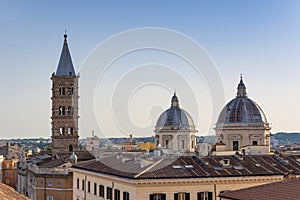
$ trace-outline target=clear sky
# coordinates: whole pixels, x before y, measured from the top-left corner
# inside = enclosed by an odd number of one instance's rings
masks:
[[[300,73],[300,2],[296,0],[244,1],[233,0],[223,1],[170,1],[12,1],[0,1],[0,93],[0,138],[50,137],[51,85],[50,76],[56,69],[61,51],[64,31],[67,30],[69,46],[76,71],[79,72],[93,50],[102,42],[113,35],[132,29],[147,27],[158,27],[177,31],[193,39],[203,47],[215,64],[223,83],[225,103],[234,98],[240,74],[243,74],[249,97],[254,100],[261,106],[273,128],[272,132],[284,131],[288,132],[299,131],[300,107],[299,77]],[[113,111],[102,111],[101,105],[96,104],[103,99],[110,88],[102,88],[103,84],[90,86],[94,89],[95,110],[93,114],[85,112],[85,103],[82,89],[88,84],[84,81],[89,79],[82,72],[80,82],[80,136],[87,137],[94,129],[99,136],[127,136],[129,132],[136,136],[151,136],[156,121],[160,113],[169,107],[172,90],[176,89],[182,107],[191,113],[200,135],[213,134],[212,128],[216,120],[212,112],[214,106],[204,77],[197,79],[186,63],[172,54],[156,50],[143,50],[123,57],[111,66],[115,69],[108,73],[104,80],[104,87],[117,79],[117,86],[123,80],[128,79],[125,85],[134,84],[136,78],[149,79],[147,84],[138,82],[127,91],[130,95],[126,102],[126,110],[117,107],[122,103],[113,98],[111,103]],[[149,63],[157,63],[149,67],[157,70],[157,74],[165,74],[166,80],[163,86],[156,83],[148,84],[155,75],[155,70],[146,74]],[[100,125],[104,116],[114,115],[114,122],[106,121],[104,129],[91,122],[94,114]],[[122,119],[122,112],[127,112],[130,119],[138,127],[122,127],[127,119]],[[115,97],[122,88],[114,87]],[[144,66],[145,70],[141,67],[132,71],[131,66]]]

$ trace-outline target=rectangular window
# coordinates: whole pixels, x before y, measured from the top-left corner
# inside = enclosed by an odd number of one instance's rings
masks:
[[[6,176],[10,176],[8,175],[11,173],[7,172],[5,174]]]
[[[108,187],[107,188],[106,194],[107,192],[106,196],[107,194],[107,199],[110,200],[112,200],[112,188]]]
[[[149,199],[150,200],[166,200],[166,194],[150,194]]]
[[[197,200],[213,200],[213,196],[212,192],[198,192],[197,195]]]
[[[79,178],[77,178],[77,189],[79,189]]]
[[[99,196],[104,198],[104,186],[103,185],[99,185]]]
[[[97,185],[98,184],[94,183],[94,195],[97,195]]]
[[[85,180],[82,180],[82,189],[84,192],[85,188]]]
[[[190,200],[190,193],[174,193],[174,200]]]
[[[254,146],[258,145],[258,141],[252,141],[252,145]]]
[[[185,149],[185,142],[186,141],[182,140],[180,142],[180,148],[181,150]]]
[[[171,147],[170,140],[165,140],[165,148],[170,149]]]
[[[9,163],[6,163],[6,168],[9,169],[10,167]]]
[[[88,181],[88,193],[90,193],[90,181]]]
[[[48,186],[53,186],[53,181],[52,180],[48,180]]]
[[[5,183],[8,184],[10,183],[9,179],[6,179]]]
[[[130,200],[130,197],[128,192],[123,192],[123,200]]]
[[[57,186],[60,187],[62,186],[62,183],[61,182],[57,182]]]
[[[232,144],[233,146],[233,150],[239,150],[239,141],[233,141]]]
[[[53,198],[54,200],[53,195],[47,195],[47,200],[53,200]]]
[[[120,200],[120,190],[116,189],[114,189],[114,200]]]

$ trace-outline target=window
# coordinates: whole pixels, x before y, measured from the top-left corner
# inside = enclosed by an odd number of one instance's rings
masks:
[[[60,116],[64,116],[65,114],[65,107],[61,106],[58,108],[58,115]]]
[[[77,178],[77,189],[79,189],[79,178]]]
[[[68,135],[73,135],[73,127],[68,127],[68,131],[67,129]]]
[[[130,200],[130,197],[128,192],[123,192],[123,200]]]
[[[98,184],[94,183],[94,195],[97,195],[97,185]]]
[[[68,107],[68,115],[71,116],[73,115],[74,111],[74,107]]]
[[[185,141],[184,140],[180,140],[180,148],[181,150],[185,149]]]
[[[252,145],[254,146],[258,145],[258,141],[252,141]]]
[[[120,200],[120,190],[116,189],[114,189],[114,200]]]
[[[59,90],[59,95],[62,95],[60,96],[65,95],[65,88],[64,87],[60,87]]]
[[[9,163],[6,163],[6,168],[10,168],[10,167]]]
[[[86,181],[82,180],[82,189],[84,192],[85,188],[85,182]]]
[[[99,196],[104,198],[104,186],[103,185],[99,185]]]
[[[73,86],[70,86],[69,89],[69,95],[73,95],[74,91]]]
[[[239,150],[239,142],[237,141],[233,141],[232,143],[233,147],[233,150]]]
[[[6,172],[5,175],[8,176],[11,174],[8,172]]]
[[[60,131],[60,135],[64,135],[65,129],[64,127],[61,127],[59,131]]]
[[[53,198],[54,200],[53,195],[47,195],[47,200],[53,200]]]
[[[90,181],[88,181],[88,193],[90,193]]]
[[[149,200],[166,200],[166,194],[150,194],[150,196]]]
[[[69,145],[69,152],[73,152],[73,145]]]
[[[174,200],[190,200],[190,193],[175,193],[174,196]]]
[[[61,182],[57,182],[57,186],[60,187],[62,186],[62,183]]]
[[[107,194],[107,199],[112,200],[112,188],[108,187],[107,188],[107,192],[106,196]]]
[[[48,186],[53,186],[53,181],[52,180],[48,180]]]
[[[213,200],[213,197],[212,192],[198,192],[197,195],[197,200]]]
[[[171,140],[165,140],[165,148],[167,148],[167,149],[171,148],[170,141]]]
[[[6,179],[5,183],[8,184],[9,184],[9,179]]]

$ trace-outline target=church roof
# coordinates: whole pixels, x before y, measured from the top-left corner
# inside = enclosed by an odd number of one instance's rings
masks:
[[[247,97],[246,88],[246,87],[243,81],[242,76],[241,79],[237,89],[237,94],[236,98],[229,102],[222,110],[219,116],[217,124],[232,124],[236,123],[251,124],[264,124],[268,123],[265,115],[263,111],[259,105],[255,102]]]
[[[177,130],[177,129],[181,130],[185,129],[190,130],[190,129],[194,130],[195,128],[192,117],[191,116],[188,112],[183,109],[182,110],[179,106],[179,102],[178,98],[174,92],[174,95],[171,100],[171,107],[162,113],[159,117],[157,121],[156,127],[156,131],[165,130]]]
[[[74,68],[71,57],[67,41],[67,36],[68,35],[64,34],[64,42],[61,54],[59,61],[59,62],[55,76],[76,76]]]

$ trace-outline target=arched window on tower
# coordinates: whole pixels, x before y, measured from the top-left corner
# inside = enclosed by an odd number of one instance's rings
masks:
[[[73,116],[74,108],[75,107],[68,107],[68,114],[69,116]]]
[[[59,107],[59,116],[64,116],[65,114],[65,107]]]
[[[60,129],[60,135],[64,135],[65,129],[66,128],[62,127]]]
[[[65,88],[64,87],[60,87],[59,90],[59,95],[63,96],[64,94],[65,96]]]
[[[73,145],[69,145],[69,152],[73,152]]]
[[[69,95],[73,95],[74,93],[74,88],[72,84],[69,88]]]
[[[73,127],[69,127],[68,130],[68,135],[73,135]]]

